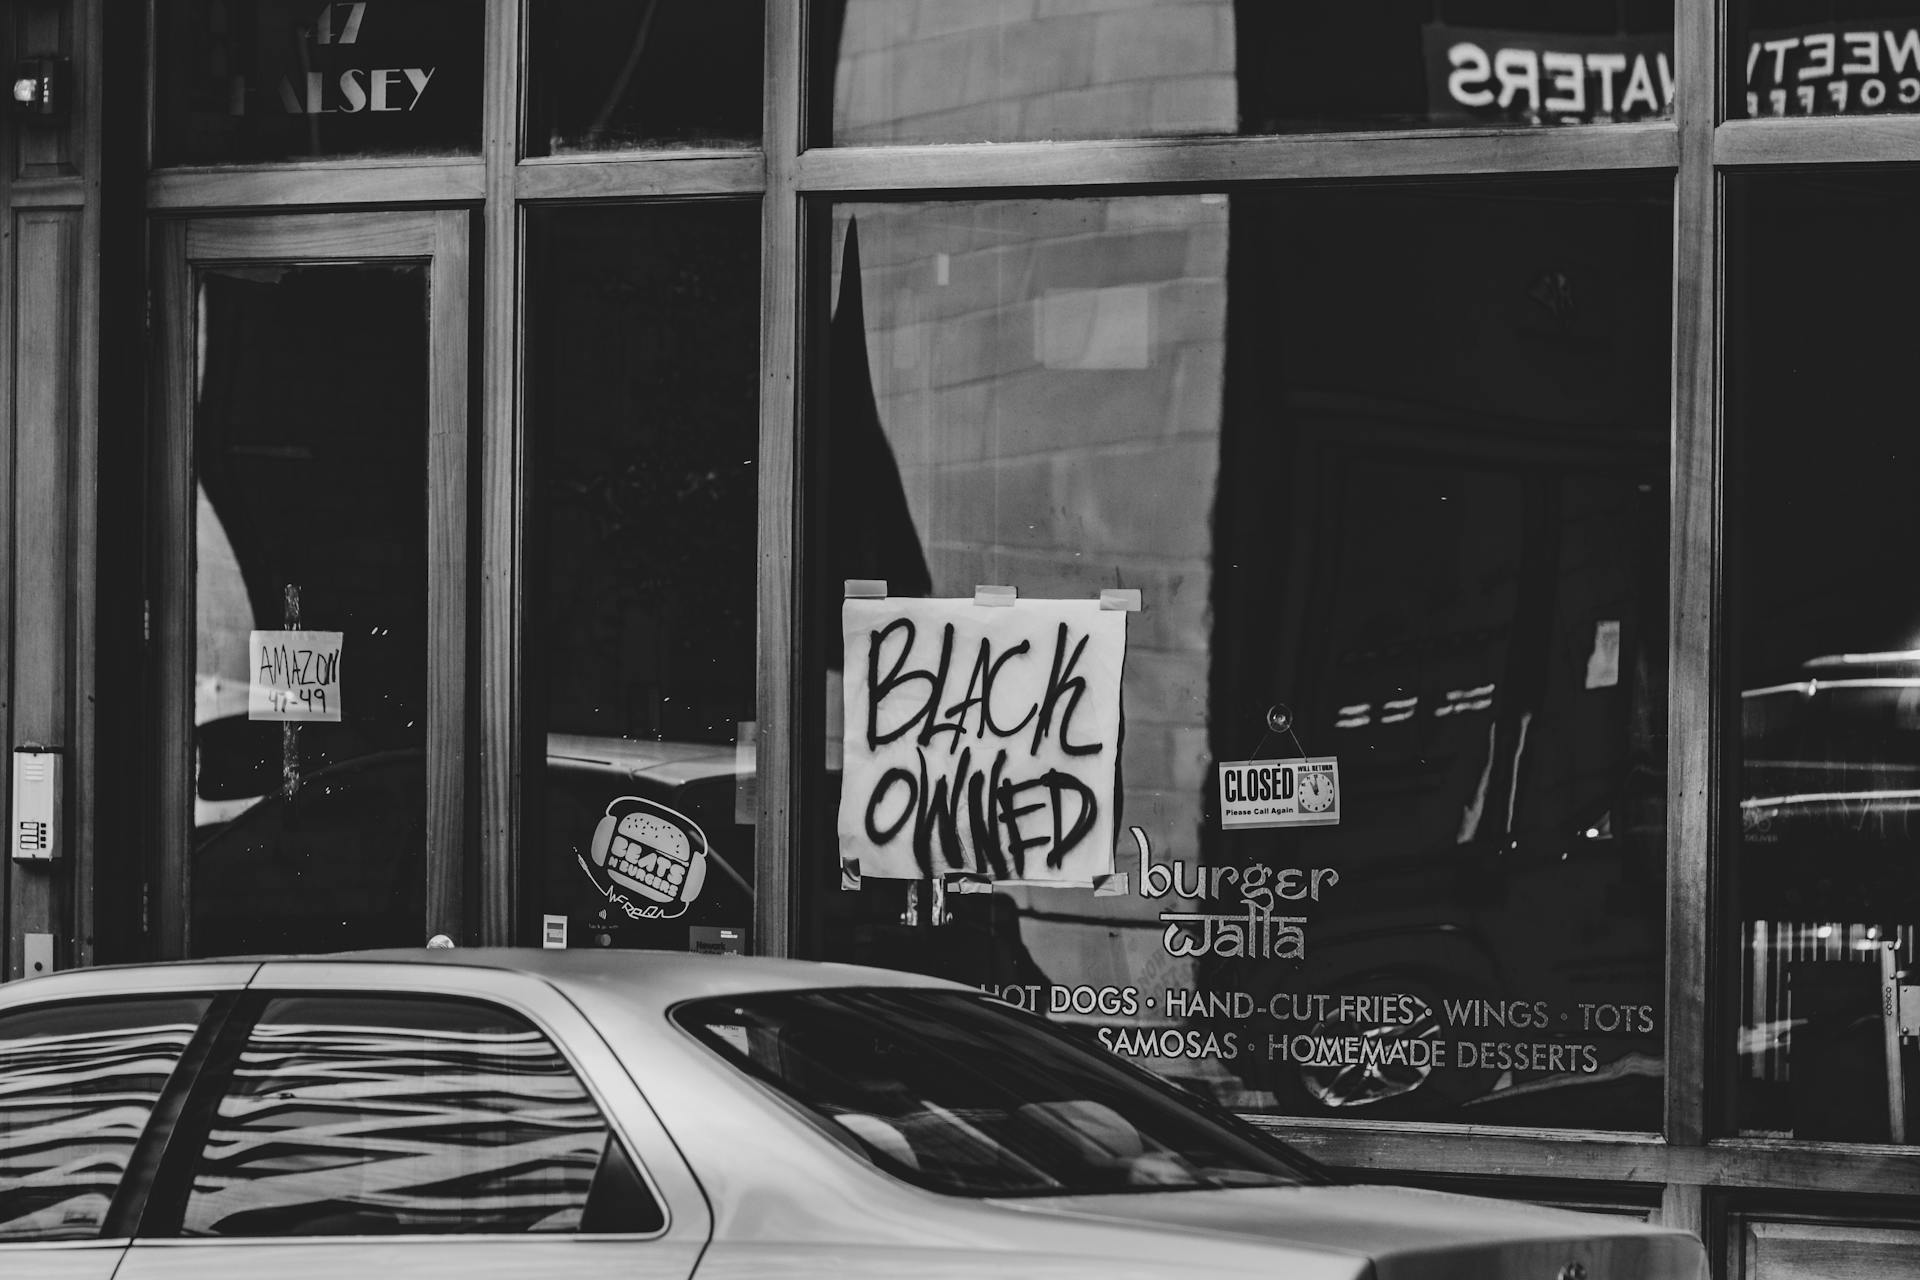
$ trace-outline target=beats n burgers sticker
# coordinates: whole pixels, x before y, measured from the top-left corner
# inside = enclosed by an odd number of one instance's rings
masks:
[[[632,919],[669,919],[681,916],[698,896],[705,882],[708,842],[698,825],[689,817],[643,798],[627,796],[611,801],[592,838],[589,858],[579,858],[580,865],[598,892]]]

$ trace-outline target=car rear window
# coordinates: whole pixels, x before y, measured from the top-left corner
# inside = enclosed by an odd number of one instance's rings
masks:
[[[629,1169],[594,1101],[557,1048],[527,1021],[505,1010],[470,1000],[359,993],[300,994],[268,1000],[236,1051],[221,1094],[206,1121],[177,1230],[182,1236],[257,1237],[494,1233],[653,1232],[665,1218]],[[617,1179],[625,1205],[606,1199]]]
[[[1253,1129],[1038,1019],[990,999],[959,992],[900,989],[840,989],[766,994],[693,1002],[674,1009],[674,1020],[732,1063],[818,1117],[835,1134],[889,1173],[938,1192],[977,1197],[1136,1193],[1208,1188],[1298,1185],[1326,1181],[1311,1163]]]
[[[206,997],[184,996],[39,1005],[0,1016],[0,1242],[83,1239],[99,1236],[110,1205],[160,1095],[209,1005]]]

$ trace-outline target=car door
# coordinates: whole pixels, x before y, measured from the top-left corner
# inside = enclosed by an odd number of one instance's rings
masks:
[[[506,1276],[686,1280],[708,1238],[711,1220],[703,1195],[642,1097],[585,1018],[551,987],[529,976],[463,967],[320,961],[266,963],[213,1050],[182,1113],[116,1280],[211,1280],[268,1275],[285,1280],[377,1273],[381,1280]]]
[[[0,1001],[0,1274],[59,1280],[108,1280],[127,1246],[142,1184],[141,1172],[157,1149],[167,1100],[190,1074],[209,1009],[232,996],[256,967],[250,963],[185,967],[169,971],[97,972],[45,978],[14,987]]]

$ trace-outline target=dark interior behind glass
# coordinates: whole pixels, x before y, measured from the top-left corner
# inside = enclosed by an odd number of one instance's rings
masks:
[[[1920,289],[1919,184],[1911,175],[1747,177],[1732,186],[1729,422],[1738,497],[1731,534],[1737,553],[1730,697],[1738,728],[1727,868],[1737,907],[1740,1012],[1732,1029],[1737,1128],[1746,1135],[1882,1142],[1920,1137],[1920,1049],[1895,1033],[1883,984],[1914,981],[1920,897],[1920,607],[1902,556],[1920,544],[1920,451],[1913,446],[1911,352],[1918,328],[1899,300]],[[1844,254],[1820,249],[1844,241]]]
[[[195,610],[195,795],[192,946],[198,956],[418,943],[424,906],[427,643],[427,280],[418,266],[322,265],[209,268],[201,277],[201,359],[193,426],[197,495]],[[259,718],[250,700],[250,633],[304,630],[339,634],[336,720],[285,722]]]
[[[155,6],[154,145],[156,162],[163,165],[256,163],[321,158],[471,154],[479,150],[484,6],[479,0],[161,0]]]
[[[743,148],[757,144],[762,129],[764,0],[570,0],[527,6],[528,89],[526,154],[533,156],[646,148]]]
[[[529,763],[525,826],[530,903],[540,914],[568,916],[573,944],[688,948],[694,928],[743,932],[752,920],[758,444],[759,208],[754,202],[710,202],[534,210],[529,217],[528,355],[526,672]],[[646,898],[603,875],[596,835],[611,806],[626,797],[673,812],[704,836],[704,875]]]

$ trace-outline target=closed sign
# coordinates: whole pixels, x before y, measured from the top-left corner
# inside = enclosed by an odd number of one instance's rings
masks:
[[[1220,824],[1224,829],[1336,824],[1341,816],[1337,758],[1331,757],[1299,759],[1223,762],[1218,766],[1220,793]]]

